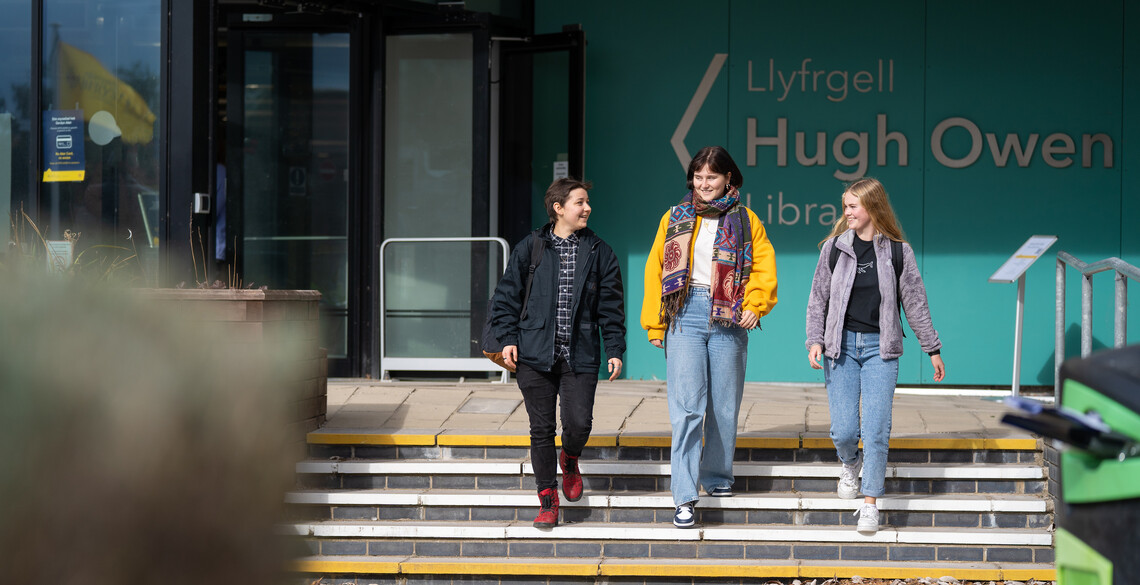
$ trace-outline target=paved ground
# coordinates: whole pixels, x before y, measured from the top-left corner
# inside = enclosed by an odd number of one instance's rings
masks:
[[[384,382],[375,380],[330,378],[328,384],[328,420],[323,430],[401,430],[406,432],[469,431],[526,435],[529,429],[518,386],[484,381],[452,382]],[[893,438],[1026,438],[1032,436],[1000,422],[1001,415],[1007,411],[998,398],[969,395],[936,395],[924,389],[900,389],[894,400]],[[747,383],[745,388],[739,423],[741,436],[783,437],[827,437],[829,422],[826,391],[822,385],[805,384]],[[594,434],[670,435],[665,382],[659,381],[622,380],[599,383],[594,413]]]

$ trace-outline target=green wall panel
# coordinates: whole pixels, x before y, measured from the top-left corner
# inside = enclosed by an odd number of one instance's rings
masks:
[[[1123,28],[1123,95],[1130,97],[1122,102],[1122,144],[1140,144],[1140,110],[1136,98],[1140,93],[1140,7],[1134,4],[1124,9]],[[1140,230],[1137,225],[1140,218],[1140,171],[1137,167],[1137,154],[1131,150],[1122,155],[1121,223],[1122,235],[1121,258],[1131,264],[1140,266]],[[1140,307],[1140,283],[1129,282],[1129,306]],[[1128,340],[1140,338],[1140,315],[1130,320]]]
[[[918,257],[928,289],[935,326],[944,340],[949,384],[1010,385],[1017,285],[987,283],[988,277],[1032,234],[1054,234],[1060,239],[1027,273],[1021,385],[1052,385],[1056,251],[1065,250],[1088,262],[1119,255],[1140,263],[1140,234],[1128,228],[1138,217],[1136,162],[1128,166],[1124,141],[1140,139],[1129,98],[1140,91],[1140,45],[1136,9],[1127,10],[1122,0],[1084,2],[967,2],[944,0],[855,3],[824,0],[797,3],[714,0],[697,8],[682,2],[549,1],[536,3],[536,32],[558,31],[564,24],[581,23],[587,36],[586,178],[594,181],[592,227],[609,241],[623,260],[630,331],[626,373],[630,378],[664,378],[664,357],[647,343],[639,325],[644,261],[661,214],[684,194],[684,166],[672,140],[687,112],[692,121],[682,145],[689,154],[708,144],[725,145],[744,172],[743,197],[764,222],[778,257],[780,303],[750,337],[749,380],[822,382],[822,375],[808,368],[803,342],[806,299],[821,240],[835,216],[844,181],[864,174],[882,179]],[[1112,344],[1112,277],[1100,274],[1095,282],[1094,347]],[[930,383],[931,365],[909,329],[899,373],[902,384]],[[1067,355],[1079,353],[1080,278],[1068,272]],[[706,75],[712,82],[703,101],[694,96]],[[536,115],[536,134],[548,123]]]
[[[1055,252],[1062,249],[1090,262],[1119,254],[1120,171],[1115,160],[1105,169],[1101,146],[1093,150],[1089,168],[1082,167],[1083,135],[1105,133],[1113,138],[1113,158],[1119,157],[1121,102],[1120,3],[1093,3],[1075,15],[1071,3],[1057,1],[1037,2],[967,3],[948,1],[928,2],[926,115],[931,143],[925,150],[925,273],[932,305],[953,327],[941,326],[955,382],[970,384],[1011,382],[1016,285],[986,283],[993,271],[1032,234],[1056,234],[1059,242],[1027,274],[1021,384],[1052,384],[1055,301]],[[960,169],[938,161],[933,143],[937,126],[952,117],[968,121],[947,130],[940,143],[944,158],[959,161],[977,152],[976,161]],[[1052,156],[1062,168],[1049,165],[1044,148],[1049,136],[1073,139],[1075,154]],[[990,142],[991,134],[999,146],[1014,138],[1026,147],[1024,163],[1011,152],[1002,165]],[[1080,280],[1073,271],[1069,313],[1079,324]],[[1111,289],[1095,296],[1111,302]],[[1111,334],[1099,319],[1095,331]],[[1031,155],[1027,147],[1035,134],[1038,138]]]

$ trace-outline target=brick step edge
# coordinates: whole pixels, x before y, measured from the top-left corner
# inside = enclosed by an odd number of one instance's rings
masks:
[[[521,507],[526,508],[535,506],[535,490],[390,490],[386,489],[352,490],[300,490],[287,493],[285,499],[286,504],[325,506]],[[922,494],[918,495],[895,495],[879,498],[877,504],[881,511],[998,513],[1048,513],[1052,507],[1052,499],[1034,495],[1006,495]],[[776,493],[766,494],[738,494],[730,498],[701,498],[700,509],[809,511],[853,511],[862,505],[862,499],[845,500],[825,493]],[[587,494],[578,502],[561,502],[563,508],[635,508],[674,509],[672,497],[668,492]]]
[[[332,575],[423,576],[487,576],[590,577],[609,578],[632,577],[697,578],[849,578],[854,576],[879,579],[900,579],[951,576],[959,580],[992,581],[1056,581],[1056,572],[1053,564],[1012,563],[849,562],[755,561],[744,563],[737,561],[678,560],[662,563],[660,559],[643,561],[600,559],[569,560],[545,558],[485,558],[477,560],[461,558],[431,558],[352,556],[312,556],[295,559],[287,568],[296,573]]]
[[[849,526],[752,525],[698,526],[688,529],[679,529],[668,523],[603,523],[589,522],[562,524],[553,529],[541,530],[533,527],[529,521],[485,522],[477,525],[442,521],[412,521],[382,522],[326,520],[328,521],[284,523],[277,528],[285,535],[324,539],[422,539],[506,541],[623,541],[667,542],[822,543],[955,545],[966,544],[981,546],[1053,546],[1053,534],[1048,528],[1030,529],[928,527],[883,527],[874,535],[862,535]]]
[[[298,474],[323,474],[444,475],[533,475],[533,468],[528,461],[514,460],[307,460],[296,463],[295,469]],[[1043,467],[1038,465],[1008,464],[887,464],[886,479],[993,479],[1042,480],[1045,476]],[[781,463],[767,464],[736,462],[732,468],[736,477],[781,477],[838,478],[842,467],[834,463]],[[671,472],[669,461],[659,462],[580,462],[579,467],[582,475],[654,476],[669,477]]]

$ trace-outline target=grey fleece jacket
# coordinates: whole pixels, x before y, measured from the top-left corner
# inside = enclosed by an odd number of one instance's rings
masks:
[[[854,230],[849,229],[837,238],[829,239],[822,247],[813,279],[807,307],[806,331],[807,335],[806,348],[819,343],[828,358],[837,359],[840,353],[844,320],[856,273],[856,258],[853,248]],[[897,306],[894,270],[889,239],[877,233],[873,239],[881,301],[879,309],[880,354],[883,359],[897,359],[903,352],[903,333]],[[903,266],[899,282],[903,307],[908,322],[917,337],[924,352],[931,353],[941,348],[941,342],[932,324],[925,289],[911,245],[903,243]],[[833,273],[829,265],[830,252],[833,245],[840,250]]]

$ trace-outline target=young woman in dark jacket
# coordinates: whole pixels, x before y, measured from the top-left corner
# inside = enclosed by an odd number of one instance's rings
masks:
[[[557,526],[559,503],[555,463],[556,406],[561,402],[562,450],[557,459],[563,473],[562,491],[568,501],[577,501],[582,496],[582,482],[577,462],[592,430],[592,413],[601,359],[600,333],[608,359],[609,380],[613,380],[620,374],[625,347],[624,292],[618,260],[611,247],[585,226],[591,211],[588,194],[591,184],[571,179],[557,179],[547,190],[544,201],[551,222],[523,239],[514,249],[505,272],[496,289],[492,303],[492,327],[503,344],[503,356],[508,365],[517,368],[517,378],[530,421],[531,459],[541,507],[533,526],[543,529]],[[523,316],[526,281],[535,244],[546,247],[535,270]]]

